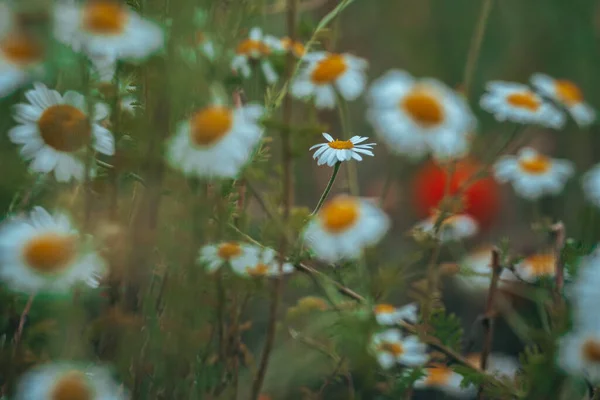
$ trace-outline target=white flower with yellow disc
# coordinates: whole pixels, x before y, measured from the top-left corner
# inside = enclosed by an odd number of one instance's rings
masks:
[[[213,272],[226,265],[230,265],[235,270],[239,270],[243,269],[248,265],[252,263],[258,249],[254,246],[238,242],[232,241],[230,242],[224,242],[204,246],[200,249],[197,261],[200,264],[205,266],[208,272]]]
[[[403,321],[412,323],[416,323],[418,318],[417,313],[417,303],[412,303],[396,309],[392,304],[377,304],[373,309],[377,323],[381,325],[396,325]]]
[[[314,52],[305,55],[303,59],[306,63],[292,83],[290,90],[294,97],[302,99],[314,99],[316,108],[334,108],[337,102],[337,95],[348,101],[356,100],[366,88],[366,70],[368,66],[367,61],[352,55],[323,52]]]
[[[308,224],[303,235],[309,247],[319,259],[332,263],[346,259],[350,260],[359,258],[365,248],[374,245],[380,241],[389,229],[390,223],[389,219],[385,213],[369,200],[343,195],[338,195],[324,204],[317,214]]]
[[[28,293],[45,292],[65,292],[75,285],[82,283],[96,288],[106,269],[106,263],[91,247],[90,243],[75,229],[65,214],[52,215],[40,207],[35,207],[28,217],[18,217],[8,220],[0,229],[0,277],[11,289]]]
[[[439,213],[435,213],[426,219],[420,222],[415,226],[415,230],[434,236],[442,242],[456,241],[466,239],[475,235],[479,232],[479,225],[474,218],[467,214],[457,214],[446,217],[442,221],[438,221],[439,217]],[[439,225],[436,233],[436,224],[440,224]]]
[[[256,105],[249,104],[242,107],[234,108],[228,106],[216,105],[207,106],[197,111],[186,121],[179,124],[175,136],[170,139],[167,149],[167,160],[172,167],[181,171],[185,174],[201,177],[232,178],[236,177],[241,169],[249,160],[262,135],[263,130],[258,121],[263,113],[263,107]]]
[[[371,337],[370,349],[375,355],[380,366],[384,369],[389,369],[395,365],[400,364],[411,367],[421,366],[427,362],[428,358],[426,351],[426,345],[419,340],[417,336],[409,336],[403,337],[402,333],[396,329],[391,329],[375,334]]]
[[[36,83],[33,90],[29,90],[24,94],[30,104],[19,104],[15,105],[13,115],[19,124],[8,132],[11,142],[22,146],[19,154],[26,160],[32,160],[29,166],[30,170],[39,173],[48,173],[53,171],[57,181],[65,182],[74,179],[81,181],[85,178],[85,167],[84,156],[87,146],[90,141],[95,151],[107,155],[114,155],[115,145],[112,133],[98,123],[108,118],[110,108],[104,103],[95,103],[92,116],[88,116],[88,107],[84,96],[74,91],[67,91],[62,97],[57,91],[49,89],[41,83]]]
[[[317,149],[313,156],[313,158],[318,160],[317,164],[320,165],[326,164],[331,167],[335,165],[338,162],[348,161],[353,159],[358,161],[362,161],[362,154],[370,156],[374,155],[371,150],[375,143],[364,144],[368,137],[353,136],[350,140],[334,140],[332,136],[327,133],[322,133],[323,137],[329,142],[319,144],[312,146],[309,150]]]
[[[414,387],[418,389],[436,389],[451,396],[461,398],[472,398],[477,392],[477,388],[472,385],[465,387],[461,386],[463,376],[452,370],[449,366],[443,365],[433,365],[424,370],[425,376],[416,381]]]
[[[242,40],[237,46],[235,51],[236,55],[232,58],[231,68],[242,75],[245,79],[252,77],[252,71],[254,66],[259,65],[267,83],[272,84],[276,83],[279,77],[271,63],[269,57],[273,51],[273,43],[279,45],[278,41],[274,41],[272,37],[264,35],[260,28],[256,27],[251,29],[248,38]]]
[[[492,273],[491,263],[493,246],[484,246],[471,252],[461,259],[459,263],[459,273],[453,278],[464,288],[476,292],[488,292],[491,283]],[[500,288],[506,283],[517,279],[509,269],[503,268],[500,274],[500,280],[498,284]]]
[[[559,343],[558,361],[558,365],[568,373],[568,374],[585,378],[593,385],[600,384],[600,332],[596,329],[592,330],[578,329],[566,335]],[[590,311],[593,313],[597,313],[597,303],[596,308]]]
[[[535,200],[545,195],[555,195],[560,193],[563,189],[567,181],[574,173],[574,167],[572,162],[568,160],[552,159],[544,155],[539,153],[533,148],[525,147],[520,150],[516,156],[504,156],[499,159],[494,166],[494,174],[497,180],[501,182],[511,182],[514,189],[517,194],[522,197],[531,200]]]
[[[295,270],[294,266],[288,262],[281,262],[276,251],[270,248],[256,248],[255,251],[249,253],[250,257],[245,258],[242,262],[237,262],[231,265],[236,273],[242,276],[251,277],[279,276],[279,268],[281,264],[281,274],[288,274],[294,272]]]
[[[556,256],[551,252],[545,252],[543,253],[537,253],[529,256],[520,261],[514,266],[517,277],[527,282],[532,283],[543,277],[554,277],[556,273]]]

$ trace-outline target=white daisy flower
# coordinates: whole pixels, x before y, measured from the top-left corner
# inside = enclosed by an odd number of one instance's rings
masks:
[[[126,400],[128,396],[111,377],[110,373],[106,368],[95,366],[84,366],[63,362],[58,362],[39,366],[27,372],[19,382],[15,399],[20,400],[70,400],[74,399],[97,400]]]
[[[586,378],[594,385],[600,384],[600,331],[596,330],[577,330],[566,336],[560,341],[558,359],[558,365],[569,374]],[[597,310],[597,305],[593,312]]]
[[[476,235],[479,231],[479,225],[476,220],[467,214],[456,214],[448,217],[443,220],[438,228],[437,239],[443,242],[456,241],[468,238]],[[428,218],[418,223],[414,228],[428,234],[433,235],[435,234],[435,226],[438,219],[438,214],[434,213]]]
[[[600,292],[598,289],[600,286],[600,247],[596,247],[596,249],[589,255],[583,258],[578,268],[577,278],[569,289],[569,300],[573,303],[574,324],[577,330],[600,332],[600,314],[597,313],[597,308],[600,303]]]
[[[545,195],[555,195],[560,193],[563,189],[567,181],[574,173],[574,167],[572,162],[568,160],[556,159],[552,159],[544,155],[539,153],[534,148],[526,147],[520,150],[516,156],[504,156],[499,159],[493,167],[495,176],[497,180],[504,183],[511,182],[516,193],[522,197],[529,200],[535,200]]]
[[[417,159],[430,152],[438,159],[445,160],[460,158],[466,155],[470,149],[471,134],[476,126],[476,120],[464,97],[435,79],[416,79],[406,72],[393,69],[374,82],[369,90],[367,118],[373,126],[380,137],[393,152]]]
[[[243,276],[254,277],[271,276],[275,276],[279,275],[279,267],[280,261],[277,253],[275,250],[268,248],[258,249],[251,253],[251,257],[244,259],[244,263],[240,262],[232,263],[234,271]],[[288,262],[284,262],[282,266],[282,274],[288,274],[294,272],[295,270],[294,266]]]
[[[241,168],[247,163],[262,135],[263,130],[258,121],[263,113],[263,108],[258,105],[249,104],[238,108],[216,105],[212,105],[201,109],[194,113],[189,120],[180,123],[175,136],[170,140],[167,150],[167,159],[172,167],[180,170],[185,174],[203,177],[230,178],[236,177]]]
[[[292,52],[293,55],[298,58],[303,58],[306,53],[306,49],[303,43],[298,41],[293,41],[288,37],[284,37],[280,39],[281,48],[286,52]]]
[[[374,245],[381,240],[390,227],[390,221],[386,214],[374,204],[368,200],[344,195],[339,195],[325,203],[316,216],[308,224],[303,234],[307,244],[319,259],[332,263],[345,259],[358,259],[365,248]]]
[[[241,74],[241,76],[247,79],[252,75],[252,70],[253,64],[259,64],[266,81],[269,85],[276,83],[279,77],[273,66],[268,58],[273,50],[270,44],[274,42],[269,36],[264,36],[260,28],[256,27],[249,32],[249,36],[238,44],[236,50],[236,54],[232,60],[231,67],[233,70]]]
[[[594,165],[594,167],[584,174],[582,181],[583,190],[585,195],[586,199],[596,206],[600,208],[600,164]]]
[[[536,124],[547,127],[558,129],[562,128],[566,122],[564,113],[548,102],[544,101],[542,97],[533,91],[526,85],[510,82],[495,81],[487,83],[486,87],[487,91],[480,100],[480,106],[485,110],[493,114],[498,122],[509,121],[526,124]]]
[[[94,79],[101,83],[112,83],[116,73],[117,63],[116,59],[112,55],[100,54],[94,54],[87,57],[90,59],[92,75]]]
[[[465,289],[476,292],[487,292],[490,286],[492,276],[491,261],[493,246],[484,246],[470,253],[461,260],[459,264],[460,270],[459,274],[454,276],[455,280]],[[501,287],[506,283],[517,280],[513,273],[509,269],[503,268],[500,277],[499,286]]]
[[[366,85],[366,70],[368,66],[367,60],[348,54],[341,54],[322,52],[314,52],[305,55],[303,59],[307,63],[300,71],[291,85],[290,92],[294,97],[302,99],[314,99],[316,108],[330,109],[335,107],[337,93],[347,101],[356,100],[362,93]]]
[[[62,2],[54,6],[55,35],[57,39],[69,45],[76,51],[82,51],[91,56],[106,56],[114,59],[141,60],[163,47],[164,37],[162,29],[158,25],[142,18],[122,2],[114,0],[88,0],[81,4],[70,2]]]
[[[575,122],[580,126],[589,126],[594,122],[596,115],[595,111],[589,104],[584,101],[584,97],[582,91],[576,84],[568,80],[558,80],[544,74],[536,73],[531,77],[531,85],[543,95],[553,99],[564,106],[569,112]]]
[[[98,123],[108,118],[109,110],[108,105],[96,102],[90,122],[87,115],[88,109],[84,96],[74,91],[67,91],[62,97],[57,91],[49,89],[41,83],[36,83],[33,90],[26,91],[25,96],[30,104],[17,104],[14,108],[14,118],[20,124],[9,131],[10,140],[14,143],[22,146],[20,152],[22,157],[26,160],[33,160],[29,166],[30,170],[39,173],[48,173],[53,171],[57,181],[67,182],[74,178],[80,181],[84,180],[85,165],[83,157],[87,145],[90,140],[95,151],[107,155],[113,155],[115,151],[115,145],[113,136],[111,132]]]
[[[411,367],[421,366],[427,362],[428,356],[426,353],[426,345],[419,340],[417,336],[409,336],[403,337],[401,332],[396,329],[390,329],[383,332],[379,333],[373,335],[371,341],[371,349],[376,356],[378,362],[383,369],[389,369],[396,364],[400,364]]]
[[[256,254],[259,250],[254,246],[249,245],[238,242],[222,242],[222,243],[203,246],[200,250],[197,260],[198,264],[204,265],[207,271],[212,273],[225,265],[229,265],[235,270],[244,270],[246,266],[251,264],[255,258]]]
[[[412,303],[401,307],[397,308],[389,304],[377,304],[373,309],[377,323],[381,325],[395,325],[403,321],[412,323],[416,323],[418,319],[417,312],[417,303]]]
[[[28,217],[19,217],[8,220],[0,229],[0,278],[10,287],[15,290],[31,293],[46,291],[51,292],[64,292],[80,282],[96,288],[106,269],[106,263],[90,246],[89,242],[85,240],[73,226],[66,215],[62,214],[51,215],[42,207],[35,207]]]
[[[487,360],[486,373],[490,374],[502,379],[507,379],[514,380],[519,369],[519,361],[514,357],[499,353],[492,353],[488,355]],[[481,353],[471,353],[465,357],[470,364],[476,369],[480,369],[481,361]]]
[[[439,390],[448,395],[460,398],[472,398],[477,393],[477,389],[475,386],[471,385],[465,388],[461,387],[463,376],[454,371],[450,367],[443,365],[437,365],[425,369],[426,375],[415,382],[414,388],[423,389],[431,388]]]
[[[371,150],[376,143],[360,144],[368,139],[368,137],[353,136],[350,140],[334,140],[332,136],[327,133],[322,133],[323,136],[329,143],[323,143],[312,146],[309,150],[318,149],[314,154],[313,158],[318,160],[318,165],[326,164],[331,167],[337,163],[354,159],[358,161],[362,161],[362,157],[361,154],[372,156],[374,155]]]
[[[554,254],[550,252],[544,253],[534,254],[525,258],[514,266],[515,272],[519,278],[527,282],[532,283],[543,277],[551,277],[555,276],[556,268],[556,258]]]

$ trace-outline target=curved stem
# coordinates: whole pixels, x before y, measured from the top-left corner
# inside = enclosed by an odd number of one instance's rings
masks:
[[[316,215],[322,206],[328,195],[331,190],[331,189],[339,171],[341,164],[341,162],[337,162],[334,167],[334,169],[330,179],[322,195],[321,196],[317,205],[313,212],[312,211],[311,216]]]
[[[469,51],[465,67],[463,80],[464,88],[464,92],[467,97],[469,97],[469,92],[473,78],[477,62],[480,52],[487,25],[493,4],[493,0],[483,0],[483,2],[481,10],[474,33],[472,37]]]

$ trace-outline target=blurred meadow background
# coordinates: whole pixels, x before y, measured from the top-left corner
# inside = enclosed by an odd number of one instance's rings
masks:
[[[34,206],[65,212],[106,262],[107,272],[94,284],[59,292],[16,290],[7,279],[0,285],[0,398],[76,400],[124,398],[141,399],[430,399],[463,398],[565,400],[600,397],[592,378],[566,372],[557,365],[558,341],[571,327],[571,312],[553,271],[535,282],[523,282],[514,290],[499,291],[491,303],[488,290],[460,284],[463,259],[481,246],[494,245],[505,269],[540,251],[555,252],[568,280],[575,278],[579,258],[589,253],[600,237],[599,210],[584,197],[580,178],[600,160],[600,132],[597,122],[581,127],[570,119],[560,131],[532,123],[507,142],[515,123],[498,121],[478,103],[491,80],[527,83],[535,72],[576,82],[593,109],[600,105],[600,2],[591,0],[127,0],[127,6],[162,29],[165,45],[136,62],[118,60],[115,75],[106,82],[99,78],[89,57],[53,37],[55,2],[48,0],[6,1],[21,28],[30,30],[45,47],[44,75],[28,79],[0,99],[0,206],[5,223],[28,214]],[[427,199],[447,186],[421,174],[434,163],[428,156],[415,161],[389,151],[365,116],[369,106],[366,94],[338,109],[322,109],[287,94],[289,78],[302,61],[286,53],[273,55],[271,61],[280,79],[268,86],[256,67],[251,78],[232,72],[231,55],[254,27],[278,38],[294,34],[297,41],[318,50],[352,54],[367,60],[367,87],[391,68],[439,80],[465,97],[478,121],[469,156],[486,170],[502,155],[529,146],[553,158],[571,160],[575,172],[560,194],[531,201],[520,198],[510,184],[495,183],[492,177],[472,198],[489,221],[473,236],[446,244],[432,237],[412,229],[434,206],[451,215],[458,209],[449,203],[421,204],[415,189],[420,183]],[[87,153],[98,160],[95,178],[57,182],[53,174],[34,173],[7,132],[15,126],[14,105],[27,102],[25,94],[36,80],[59,92],[78,91],[90,102],[106,102],[112,111],[104,126],[115,136],[115,155]],[[388,233],[358,261],[326,262],[315,256],[301,238],[306,225],[332,175],[332,167],[317,164],[308,148],[324,141],[320,133],[329,132],[334,138],[369,137],[374,156],[343,162],[328,197],[350,192],[355,169],[359,196],[372,199],[390,219]],[[235,107],[255,103],[265,106],[262,137],[245,166],[233,180],[188,176],[166,162],[168,141],[192,112],[216,101]],[[402,332],[416,335],[427,347],[428,361],[419,366],[382,368],[369,342],[381,329],[372,313],[378,304],[400,306],[416,303],[420,309],[418,320],[399,323]],[[272,248],[295,267],[293,274],[240,277],[224,266],[212,273],[197,258],[201,246],[231,241]],[[63,360],[78,366],[105,365],[118,394],[38,392],[23,395],[22,381],[34,368]],[[509,359],[506,375],[482,372],[480,353]],[[214,43],[216,56],[208,57],[199,50],[207,38]],[[434,366],[441,375],[424,386],[414,383],[431,375]],[[58,385],[59,376],[29,385]],[[439,168],[458,168],[453,161],[439,164]]]

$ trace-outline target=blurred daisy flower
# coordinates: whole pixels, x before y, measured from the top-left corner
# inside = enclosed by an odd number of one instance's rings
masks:
[[[226,265],[230,266],[235,270],[239,270],[243,269],[248,265],[253,262],[255,255],[258,250],[253,246],[238,242],[233,241],[231,242],[223,242],[216,244],[212,244],[204,246],[200,249],[199,254],[197,259],[197,263],[205,266],[207,271],[211,273]]]
[[[318,160],[318,165],[326,164],[331,167],[335,165],[338,162],[348,161],[354,159],[358,161],[362,161],[362,156],[359,154],[364,154],[370,156],[374,155],[371,150],[376,143],[360,144],[368,139],[368,137],[353,136],[350,140],[334,140],[332,136],[327,133],[322,133],[323,137],[329,142],[319,144],[312,146],[309,150],[317,149],[313,156],[313,158]]]
[[[318,213],[308,224],[303,234],[310,249],[315,253],[316,257],[327,262],[334,262],[346,259],[358,259],[365,248],[374,245],[381,240],[390,227],[390,221],[386,214],[374,204],[368,200],[344,195],[339,195],[325,203]]]
[[[468,254],[459,262],[459,273],[453,277],[463,288],[477,292],[486,292],[490,286],[492,276],[491,261],[493,246],[484,246]],[[505,282],[518,280],[509,269],[503,268],[500,277],[499,286],[501,287]]]
[[[584,194],[588,201],[594,204],[595,206],[600,207],[600,164],[594,165],[594,167],[584,174],[582,181],[583,191],[584,189]]]
[[[293,41],[288,37],[282,37],[280,41],[281,48],[286,52],[292,52],[293,55],[298,58],[303,58],[306,53],[306,49],[303,43],[298,41]]]
[[[563,189],[567,181],[574,173],[574,167],[572,162],[568,160],[556,159],[552,159],[544,155],[539,153],[534,148],[526,147],[520,150],[516,156],[503,156],[496,162],[493,168],[496,179],[501,183],[511,182],[514,189],[517,194],[522,197],[529,200],[535,200],[545,195],[555,195],[560,193]]]
[[[569,374],[586,378],[593,385],[600,384],[600,332],[598,329],[590,330],[582,329],[584,330],[577,330],[568,334],[559,342],[558,365]],[[596,312],[598,304],[592,312]]]
[[[95,366],[87,367],[64,362],[56,362],[37,367],[27,372],[19,382],[15,399],[20,400],[36,399],[41,400],[73,400],[77,399],[94,400],[126,400],[128,396],[111,377],[110,373],[106,368]]]
[[[260,28],[256,27],[249,32],[249,36],[238,44],[235,52],[236,54],[232,60],[231,67],[233,70],[241,74],[241,76],[247,79],[252,75],[252,70],[255,65],[259,64],[266,81],[269,84],[274,84],[279,79],[278,75],[270,61],[269,57],[273,51],[271,44],[275,41],[269,36],[265,36]]]
[[[372,335],[370,348],[376,356],[378,362],[383,369],[389,369],[397,364],[413,367],[420,366],[426,363],[428,359],[426,352],[426,345],[419,341],[418,337],[414,336],[403,337],[401,332],[396,329],[390,329],[383,332]]]
[[[477,388],[472,385],[466,387],[462,387],[463,376],[454,371],[449,367],[445,365],[435,365],[425,369],[425,376],[415,382],[414,387],[418,389],[427,389],[431,388],[439,390],[448,395],[460,398],[472,398],[477,392]]]
[[[170,165],[188,175],[193,175],[201,177],[232,178],[236,176],[249,159],[254,149],[261,138],[263,130],[258,121],[263,113],[263,108],[258,105],[249,104],[239,108],[217,105],[208,106],[197,111],[186,121],[182,122],[178,127],[175,136],[169,141],[167,151],[167,159]]]
[[[555,276],[556,268],[556,258],[554,254],[550,253],[541,253],[539,254],[534,254],[527,257],[515,265],[515,272],[519,278],[527,282],[532,283],[543,277],[551,277]]]
[[[468,238],[476,235],[479,231],[479,226],[476,220],[467,214],[456,214],[447,217],[441,221],[437,233],[437,239],[443,242],[456,241]],[[433,213],[430,217],[418,223],[414,228],[430,235],[435,235],[436,227],[436,223],[438,223],[439,215],[438,213]]]
[[[582,259],[578,267],[576,280],[569,288],[568,297],[573,306],[573,324],[576,329],[588,331],[597,331],[600,335],[600,319],[596,309],[600,303],[600,292],[598,289],[600,286],[600,251],[598,246],[592,253]]]
[[[265,248],[263,249],[256,249],[256,251],[252,252],[252,256],[244,260],[244,263],[238,262],[232,264],[234,271],[243,276],[255,277],[268,276],[279,276],[279,266],[280,262],[276,251],[269,248]],[[288,262],[284,262],[282,265],[282,274],[288,274],[294,272],[295,270],[294,266]]]
[[[52,215],[41,207],[35,207],[27,217],[16,217],[7,221],[0,229],[0,278],[13,290],[30,293],[43,292],[64,292],[80,282],[96,288],[106,268],[106,263],[91,247],[73,226],[67,216],[59,213]]]
[[[396,309],[392,304],[377,304],[373,309],[377,323],[381,325],[395,325],[402,321],[413,323],[416,323],[418,318],[417,313],[417,303],[412,303]]]
[[[115,0],[88,0],[81,4],[70,2],[62,2],[54,6],[55,35],[58,40],[69,45],[76,51],[82,51],[93,57],[106,57],[113,60],[142,60],[163,47],[164,37],[162,29],[154,23],[144,19],[122,2]]]
[[[476,120],[464,97],[435,79],[416,79],[406,72],[393,69],[374,82],[369,90],[367,118],[373,126],[378,135],[394,153],[417,159],[431,152],[435,158],[442,160],[461,158],[469,152],[471,135],[476,126]]]
[[[488,355],[486,372],[502,379],[507,379],[514,380],[519,369],[519,361],[514,357],[499,353],[492,353]],[[465,357],[471,366],[477,369],[481,369],[481,353],[471,353]]]
[[[556,129],[562,128],[565,123],[565,116],[563,112],[555,107],[525,85],[517,83],[497,81],[493,81],[486,85],[487,92],[480,98],[480,106],[485,110],[493,114],[496,120],[501,122],[510,121],[525,124],[535,124]]]
[[[595,111],[589,104],[584,101],[584,97],[580,88],[572,82],[567,80],[561,80],[555,79],[545,74],[537,73],[532,76],[531,83],[535,89],[543,95],[548,97],[559,103],[567,109],[575,122],[580,126],[589,126],[594,122],[596,115]]]
[[[10,139],[15,144],[22,145],[20,153],[25,160],[33,160],[29,166],[30,170],[39,173],[47,173],[53,171],[57,181],[67,182],[74,178],[80,181],[84,180],[85,164],[82,156],[90,140],[95,151],[107,155],[113,155],[115,151],[115,145],[112,133],[99,124],[109,116],[109,109],[107,105],[102,103],[95,103],[92,117],[87,115],[88,107],[84,96],[74,91],[67,91],[62,97],[57,91],[49,89],[41,83],[36,83],[33,90],[24,92],[29,104],[17,104],[14,108],[13,116],[19,124],[8,132]]]
[[[294,97],[302,99],[314,99],[316,108],[334,108],[336,104],[336,98],[337,94],[347,101],[356,100],[362,93],[366,85],[366,76],[365,71],[368,66],[367,61],[352,55],[322,52],[314,52],[305,55],[303,59],[306,63],[292,83],[291,88],[291,93]]]

